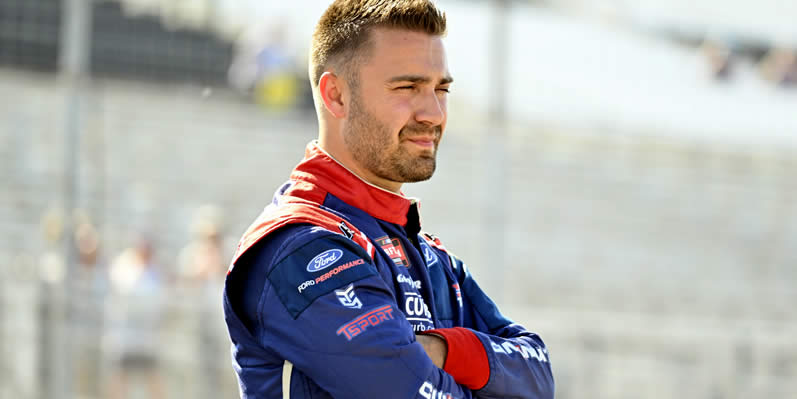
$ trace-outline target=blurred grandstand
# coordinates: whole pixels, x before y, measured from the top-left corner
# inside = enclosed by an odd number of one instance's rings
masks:
[[[797,39],[797,6],[775,1],[479,1],[440,1],[449,16],[448,57],[456,81],[439,171],[431,181],[407,186],[407,193],[424,199],[425,227],[445,238],[510,315],[544,337],[551,351],[559,398],[797,398],[797,174]],[[301,156],[305,144],[317,134],[303,69],[308,34],[327,1],[252,2],[213,0],[0,0],[0,179],[3,189],[0,205],[0,398],[110,398],[126,389],[138,397],[233,397],[237,394],[220,313],[220,278],[235,241]],[[154,362],[123,360],[124,335],[142,326],[159,343]],[[75,43],[69,29],[81,12],[89,28],[87,43]],[[158,278],[128,265],[147,247]],[[69,74],[66,60],[81,45],[86,48],[84,69]],[[129,292],[160,292],[159,302],[130,300]],[[494,52],[499,38],[507,37],[506,53]],[[129,384],[119,383],[132,368]]]

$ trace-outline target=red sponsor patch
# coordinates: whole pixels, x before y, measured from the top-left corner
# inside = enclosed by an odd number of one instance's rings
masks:
[[[461,309],[463,307],[463,303],[462,296],[459,284],[458,283],[454,283],[453,285],[452,283],[452,288],[454,288],[455,293],[458,304]]]
[[[393,261],[398,266],[410,267],[410,264],[406,255],[406,253],[399,239],[386,237],[382,237],[375,240]]]
[[[343,333],[348,341],[350,341],[357,336],[364,332],[370,327],[374,327],[380,325],[383,321],[394,320],[392,305],[384,305],[361,315],[340,327],[335,333],[339,336]]]

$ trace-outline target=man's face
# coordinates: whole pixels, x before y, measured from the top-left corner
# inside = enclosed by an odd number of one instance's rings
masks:
[[[428,180],[435,170],[437,147],[444,131],[447,117],[447,95],[451,79],[448,73],[445,53],[441,37],[421,33],[395,29],[377,28],[371,31],[370,48],[359,66],[355,85],[350,85],[351,93],[348,116],[343,129],[344,143],[363,178],[381,186],[390,187],[401,183]]]

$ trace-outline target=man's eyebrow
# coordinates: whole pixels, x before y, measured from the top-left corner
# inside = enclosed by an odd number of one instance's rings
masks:
[[[409,82],[419,84],[431,83],[432,79],[426,76],[418,75],[399,75],[401,76],[396,76],[389,79],[388,83],[405,82]],[[453,82],[453,78],[451,76],[447,76],[439,80],[439,84],[449,84]]]
[[[452,76],[448,75],[447,76],[441,79],[439,83],[440,84],[449,84],[453,82],[454,80]]]

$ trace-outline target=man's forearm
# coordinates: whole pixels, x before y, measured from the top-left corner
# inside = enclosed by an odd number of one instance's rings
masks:
[[[416,335],[416,340],[423,345],[423,347],[427,354],[436,366],[441,369],[444,367],[447,354],[447,345],[445,339],[433,334],[428,334],[426,335]]]

